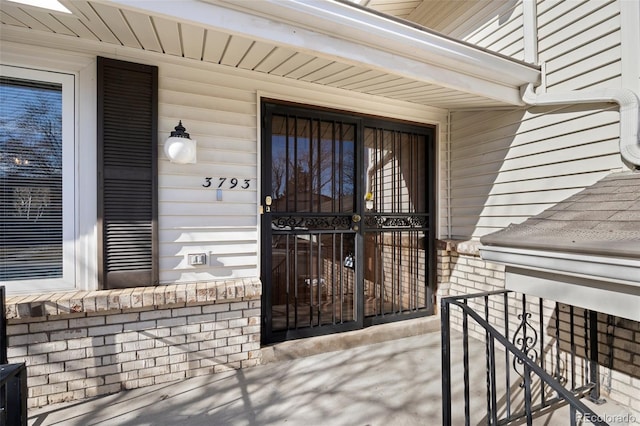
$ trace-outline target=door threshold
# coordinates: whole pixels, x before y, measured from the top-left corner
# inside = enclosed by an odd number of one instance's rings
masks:
[[[372,344],[434,332],[440,332],[440,317],[436,315],[371,326],[363,329],[281,342],[261,347],[261,364],[283,361],[310,356],[318,354],[348,349],[360,346]]]

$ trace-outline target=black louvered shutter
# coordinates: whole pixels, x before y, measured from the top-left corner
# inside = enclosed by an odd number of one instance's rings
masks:
[[[100,269],[101,289],[158,285],[157,251],[157,120],[158,86],[157,67],[98,57],[98,210]]]

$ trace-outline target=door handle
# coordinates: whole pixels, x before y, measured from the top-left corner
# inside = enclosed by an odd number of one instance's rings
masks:
[[[355,224],[356,223],[360,222],[361,218],[361,216],[357,214],[355,214],[352,216],[352,220]]]

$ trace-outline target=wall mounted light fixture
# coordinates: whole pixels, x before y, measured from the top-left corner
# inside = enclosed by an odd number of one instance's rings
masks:
[[[170,136],[166,141],[164,145],[164,152],[171,162],[181,164],[196,164],[196,141],[191,139],[185,128],[182,124],[180,119],[178,126],[175,127],[175,131],[172,131]]]

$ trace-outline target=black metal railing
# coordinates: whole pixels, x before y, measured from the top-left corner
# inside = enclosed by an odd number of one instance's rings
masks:
[[[27,426],[27,370],[25,363],[18,363],[8,364],[8,357],[5,300],[5,287],[0,285],[0,425],[15,426]]]
[[[579,399],[586,396],[596,403],[600,401],[598,378],[598,348],[597,313],[508,291],[495,291],[469,295],[448,297],[441,300],[442,352],[443,425],[452,426],[453,387],[462,392],[464,403],[464,425],[470,425],[472,416],[482,416],[480,420],[474,418],[473,424],[501,425],[525,421],[529,425],[533,424],[533,418],[548,414],[562,406],[569,406],[569,424],[574,425],[580,420],[599,425],[608,425]],[[462,358],[463,368],[456,372],[462,380],[454,380],[452,368],[452,351]],[[461,333],[461,352],[452,346],[452,322]],[[485,381],[481,388],[471,386],[481,381]],[[469,356],[472,352],[475,356],[472,362]],[[452,306],[458,307],[454,312]],[[484,361],[480,362],[483,353]]]

